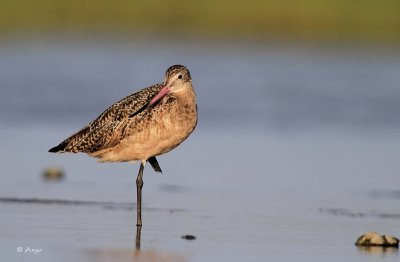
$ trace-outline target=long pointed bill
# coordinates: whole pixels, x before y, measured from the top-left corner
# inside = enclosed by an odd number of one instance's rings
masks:
[[[153,105],[163,97],[171,91],[168,86],[164,86],[155,97],[154,96],[150,102],[147,107],[151,107]]]

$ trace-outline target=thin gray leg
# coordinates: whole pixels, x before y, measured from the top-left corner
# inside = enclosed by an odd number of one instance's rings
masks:
[[[136,240],[136,249],[140,249],[141,228],[142,226],[141,212],[142,200],[143,177],[144,166],[143,162],[141,162],[139,172],[136,180],[137,192],[137,220],[136,227],[137,225]]]

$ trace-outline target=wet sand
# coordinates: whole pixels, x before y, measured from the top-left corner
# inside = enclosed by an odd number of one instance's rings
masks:
[[[135,176],[138,166],[129,164],[100,164],[83,155],[49,155],[44,151],[35,155],[33,148],[20,156],[20,162],[14,158],[20,151],[5,142],[9,149],[2,157],[6,159],[0,201],[0,240],[2,261],[99,261],[116,256],[119,261],[259,261],[267,259],[278,261],[307,261],[311,260],[330,261],[363,261],[367,258],[399,259],[397,249],[360,249],[353,245],[359,235],[372,230],[397,236],[400,213],[396,191],[394,167],[398,165],[394,155],[400,148],[397,141],[388,134],[378,140],[336,134],[291,136],[253,133],[250,140],[239,133],[224,136],[202,129],[179,150],[159,159],[165,174],[155,175],[148,168],[145,176],[142,238],[140,255],[135,250]],[[65,167],[66,178],[59,182],[45,182],[41,176],[42,168],[51,163]],[[40,133],[44,130],[31,131],[37,138],[35,145],[40,148],[47,144],[43,141],[58,136],[58,132]],[[228,149],[232,143],[240,144],[241,154]],[[32,251],[18,252],[18,247],[42,250],[35,255]],[[220,145],[212,155],[207,154],[208,148],[216,143]],[[252,162],[242,161],[242,155],[252,154]],[[195,235],[195,240],[182,239],[182,235]],[[213,155],[225,155],[216,160]]]

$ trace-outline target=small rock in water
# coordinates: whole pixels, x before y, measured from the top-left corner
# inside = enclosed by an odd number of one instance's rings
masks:
[[[188,240],[193,240],[197,238],[193,235],[184,235],[180,238]]]
[[[399,245],[399,241],[400,240],[395,237],[387,235],[380,235],[376,232],[367,232],[367,233],[359,237],[355,243],[355,245],[360,246],[373,246],[392,247],[398,247]]]
[[[47,167],[43,172],[43,178],[46,180],[60,180],[64,178],[64,173],[63,169],[62,169],[58,167]]]

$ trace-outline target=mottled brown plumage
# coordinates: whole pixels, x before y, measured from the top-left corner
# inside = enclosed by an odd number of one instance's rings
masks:
[[[182,143],[193,131],[197,123],[197,110],[196,99],[189,70],[183,65],[173,65],[166,72],[164,82],[143,89],[120,100],[107,109],[98,117],[79,131],[63,141],[58,146],[51,148],[49,152],[83,152],[97,158],[102,162],[119,162],[140,160],[141,164],[136,182],[137,186],[137,231],[136,246],[140,247],[141,209],[141,192],[143,184],[142,178],[144,166],[147,160],[155,171],[162,172],[155,156],[166,153]]]
[[[103,162],[116,162],[140,160],[145,161],[151,157],[166,153],[181,143],[195,128],[197,121],[197,110],[194,90],[191,84],[190,74],[186,67],[180,65],[170,66],[166,73],[164,84],[157,84],[141,90],[122,99],[108,108],[97,118],[91,122],[85,127],[62,142],[57,146],[51,149],[50,152],[85,152]],[[182,87],[167,94],[154,105],[149,106],[150,101],[159,93],[162,88],[169,84],[174,84]],[[180,73],[183,77],[174,79]]]

